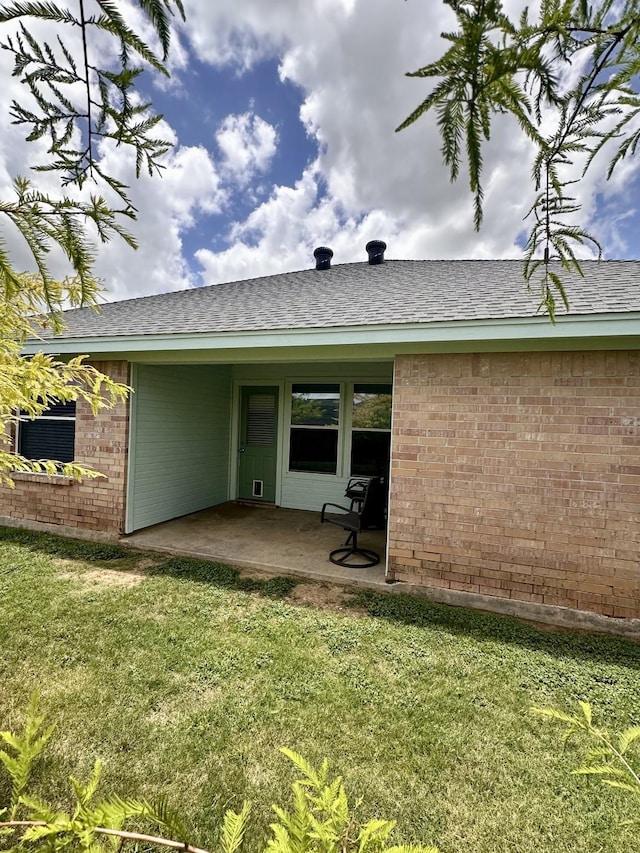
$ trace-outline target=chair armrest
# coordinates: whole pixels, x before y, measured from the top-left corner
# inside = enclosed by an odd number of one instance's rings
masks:
[[[364,489],[366,488],[369,482],[370,478],[368,477],[358,476],[360,477],[351,477],[348,482],[347,486],[347,490],[356,487]]]
[[[348,482],[345,492],[345,496],[352,497],[355,495],[360,495],[363,499],[366,493],[370,481],[359,478],[351,478]]]
[[[325,503],[322,508],[321,513],[321,523],[325,522],[325,512],[327,507],[332,507],[341,511],[346,514],[352,511],[350,509],[343,506],[332,503]]]

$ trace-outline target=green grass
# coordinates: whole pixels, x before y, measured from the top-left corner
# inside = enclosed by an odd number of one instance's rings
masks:
[[[620,827],[625,815],[625,793],[604,788],[591,778],[570,776],[583,751],[576,742],[563,751],[559,728],[529,712],[533,704],[573,710],[578,699],[588,700],[612,729],[640,723],[640,646],[614,638],[543,631],[516,621],[432,604],[406,596],[365,593],[346,597],[341,610],[299,605],[293,599],[295,582],[285,578],[256,581],[229,567],[201,561],[136,554],[119,548],[0,528],[0,728],[19,728],[32,690],[40,690],[41,704],[58,727],[34,782],[38,794],[64,804],[64,781],[69,774],[87,776],[96,756],[104,761],[103,791],[152,797],[163,794],[183,812],[196,845],[213,848],[221,814],[247,797],[255,803],[246,852],[257,851],[267,836],[273,801],[286,802],[293,773],[278,747],[289,746],[317,764],[326,755],[335,773],[341,774],[362,819],[375,815],[398,820],[395,840],[438,844],[443,853],[629,851],[637,849],[634,832]],[[0,804],[7,796],[7,779],[0,774]]]

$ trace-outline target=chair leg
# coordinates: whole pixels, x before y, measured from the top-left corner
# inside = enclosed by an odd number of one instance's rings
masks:
[[[332,563],[349,568],[367,568],[376,565],[380,562],[380,558],[378,554],[372,550],[364,548],[358,546],[357,532],[353,531],[348,535],[345,545],[330,552],[329,558]]]

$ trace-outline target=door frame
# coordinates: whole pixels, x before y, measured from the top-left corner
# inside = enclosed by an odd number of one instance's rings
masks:
[[[229,468],[229,494],[232,500],[238,499],[239,481],[239,456],[242,396],[243,388],[248,387],[257,387],[261,386],[278,388],[277,434],[276,455],[276,474],[275,505],[280,506],[282,495],[282,469],[284,425],[283,406],[285,380],[261,379],[253,380],[243,379],[234,381],[232,391],[232,416],[230,449],[231,457]]]

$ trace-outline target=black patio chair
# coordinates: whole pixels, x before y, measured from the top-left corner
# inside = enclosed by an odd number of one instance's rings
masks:
[[[387,489],[385,480],[381,477],[360,476],[350,478],[344,496],[350,500],[350,511],[356,510],[361,511],[363,506],[368,487],[371,480],[375,480],[372,486],[372,491],[361,529],[384,529],[386,525],[386,515]]]
[[[350,508],[332,503],[325,503],[322,508],[321,523],[333,524],[349,532],[344,546],[330,551],[329,559],[332,563],[350,568],[368,568],[380,563],[380,556],[373,550],[358,546],[358,534],[363,530],[376,525],[380,502],[385,499],[380,478],[374,477],[367,480],[350,480],[345,494],[351,501]],[[339,512],[327,511],[328,507]]]

